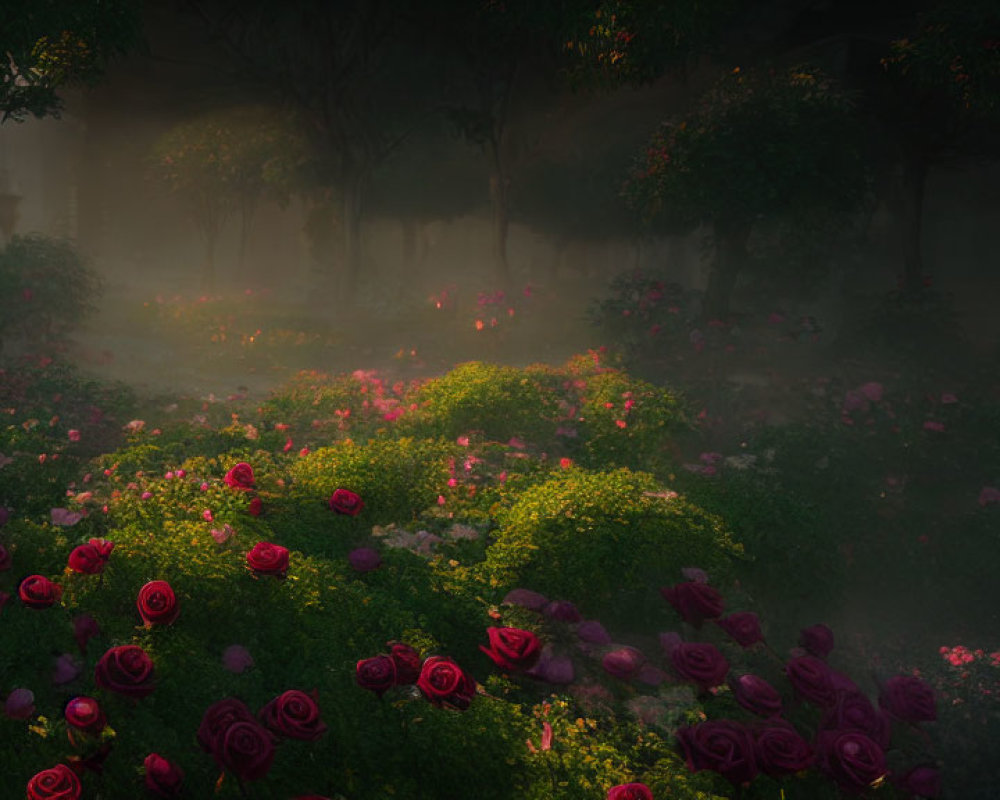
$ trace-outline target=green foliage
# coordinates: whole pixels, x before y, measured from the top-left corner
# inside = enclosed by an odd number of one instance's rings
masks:
[[[11,118],[19,122],[29,115],[40,117],[59,114],[62,104],[58,91],[64,88],[95,84],[103,75],[108,62],[134,49],[140,38],[140,4],[132,0],[43,0],[39,2],[5,2],[0,9],[0,51],[6,55],[0,64],[0,109],[3,113],[1,122]]]
[[[442,377],[430,380],[416,389],[410,399],[418,405],[416,411],[401,418],[400,429],[405,432],[414,432],[424,436],[452,438],[472,434],[481,439],[505,442],[512,437],[521,437],[529,440],[548,439],[555,430],[556,408],[555,399],[548,394],[527,373],[517,368],[474,362],[458,366]]]
[[[92,311],[101,287],[98,277],[69,240],[53,238],[37,234],[15,235],[0,253],[0,347],[5,339],[21,340],[35,344],[66,338]]]
[[[623,469],[599,473],[570,468],[520,492],[510,507],[498,512],[499,527],[494,544],[488,549],[482,571],[500,594],[514,587],[526,587],[556,599],[568,599],[578,604],[584,613],[597,614],[619,626],[628,627],[641,619],[645,625],[664,612],[657,588],[670,583],[684,566],[699,566],[720,577],[731,573],[733,560],[743,549],[732,541],[721,520],[704,512],[662,486],[652,476]]]
[[[730,226],[752,223],[760,217],[779,216],[790,211],[811,208],[850,210],[859,203],[867,187],[859,145],[860,129],[847,96],[824,74],[808,67],[796,67],[783,72],[732,70],[702,101],[698,108],[685,118],[665,123],[650,141],[624,189],[628,201],[652,222],[674,220],[692,226],[705,222]]]

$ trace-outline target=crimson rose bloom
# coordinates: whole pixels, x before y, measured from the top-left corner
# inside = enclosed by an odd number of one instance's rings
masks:
[[[320,713],[316,700],[315,691],[312,696],[300,690],[287,690],[264,706],[258,715],[262,723],[273,733],[289,738],[305,741],[317,741],[328,728],[320,718]]]
[[[62,588],[42,575],[31,575],[22,580],[18,589],[18,593],[22,602],[26,607],[34,609],[44,609],[52,606],[61,598]]]
[[[426,698],[434,705],[453,708],[457,710],[467,710],[476,692],[475,681],[450,658],[441,656],[430,656],[423,663],[417,685]]]
[[[740,645],[745,648],[764,640],[760,622],[757,614],[752,612],[735,612],[715,620],[716,624]]]
[[[676,673],[683,679],[698,684],[701,689],[705,690],[723,683],[729,668],[728,662],[719,650],[711,644],[681,642],[670,651],[669,658]]]
[[[744,726],[730,720],[711,720],[692,726],[679,728],[676,733],[689,768],[696,772],[707,769],[717,772],[735,785],[740,785],[753,779],[758,771],[755,759],[753,743],[750,733]]]
[[[82,544],[73,549],[68,558],[68,565],[70,569],[78,573],[91,575],[101,573],[107,563],[97,548],[89,544]]]
[[[263,504],[260,497],[253,497],[248,506],[248,512],[253,516],[257,517],[261,515],[263,511]]]
[[[660,589],[661,595],[670,603],[686,622],[699,628],[704,620],[718,618],[724,611],[724,601],[721,595],[717,590],[705,583],[691,581],[680,583],[670,587],[664,587]]]
[[[147,653],[138,645],[124,645],[110,648],[102,655],[95,667],[95,681],[101,688],[131,697],[140,698],[147,696],[154,690],[153,673],[153,664]]]
[[[753,713],[765,717],[771,717],[780,716],[782,709],[782,702],[780,694],[771,684],[756,675],[744,674],[731,680],[729,684],[733,693],[734,698],[740,706]]]
[[[398,684],[396,663],[392,657],[387,655],[380,655],[360,660],[356,663],[356,682],[360,687],[374,692],[380,697],[387,690]]]
[[[834,647],[834,636],[832,630],[824,624],[820,623],[800,630],[799,645],[805,649],[809,654],[825,660]]]
[[[359,495],[347,489],[339,488],[334,492],[329,499],[329,508],[337,513],[352,516],[357,516],[364,507],[364,503]]]
[[[258,723],[251,721],[236,721],[225,729],[218,738],[218,751],[216,755],[221,764],[241,780],[258,780],[264,777],[271,767],[275,753],[275,741],[271,733]]]
[[[396,685],[408,685],[413,684],[418,680],[421,666],[421,658],[419,652],[407,643],[390,642],[386,644],[390,649],[390,656],[394,663],[396,672],[395,679]]]
[[[180,795],[183,779],[183,772],[178,766],[156,753],[151,753],[144,759],[145,777],[145,786],[149,791],[158,796],[166,798],[172,798]]]
[[[866,734],[884,749],[888,749],[891,733],[890,721],[884,713],[876,709],[869,698],[858,690],[839,692],[835,705],[827,711],[820,723],[820,730],[838,730],[842,731],[853,730]]]
[[[12,553],[4,545],[0,544],[0,571],[5,571],[10,569],[12,565]]]
[[[610,675],[621,680],[630,680],[636,676],[645,664],[645,656],[635,647],[623,646],[607,652],[602,659],[602,668]]]
[[[42,771],[34,775],[27,784],[27,800],[79,800],[82,790],[81,784],[76,774],[66,764],[58,764],[53,767]]]
[[[140,590],[137,597],[137,608],[147,628],[155,624],[168,625],[174,622],[179,614],[179,606],[174,593],[168,582],[161,580],[147,582]]]
[[[818,706],[826,708],[835,704],[837,695],[830,669],[825,662],[814,656],[802,656],[791,660],[786,664],[785,671],[787,676],[795,691],[805,700]]]
[[[935,695],[932,688],[922,680],[914,676],[901,675],[890,678],[882,687],[879,697],[879,705],[894,718],[908,722],[932,721],[937,720]]]
[[[818,761],[821,769],[847,791],[859,793],[886,775],[887,767],[885,754],[876,742],[864,734],[856,731],[832,731],[820,733],[817,738]]]
[[[197,740],[204,751],[214,754],[218,753],[220,746],[220,738],[227,728],[239,721],[255,722],[252,712],[243,702],[235,698],[227,698],[215,703],[206,710],[204,714],[196,735]]]
[[[240,462],[233,466],[225,475],[223,481],[231,488],[242,490],[251,490],[255,484],[253,469],[247,462]]]
[[[510,671],[526,670],[536,663],[540,655],[541,645],[537,636],[532,632],[516,628],[487,627],[487,632],[489,640],[489,648],[480,644],[479,649],[483,652],[500,668]]]
[[[70,700],[65,707],[64,716],[68,725],[86,733],[97,734],[103,730],[107,724],[105,715],[98,703],[93,697],[79,696]]]
[[[761,771],[773,777],[778,778],[804,770],[811,766],[814,760],[814,752],[811,746],[790,723],[780,720],[774,720],[752,729],[755,748],[756,762]]]
[[[258,542],[248,553],[246,558],[248,566],[254,573],[261,575],[272,575],[280,577],[284,577],[287,572],[289,563],[289,551],[284,547],[267,542]]]
[[[607,796],[607,800],[653,800],[653,796],[649,787],[642,783],[629,783],[611,787],[608,792]]]

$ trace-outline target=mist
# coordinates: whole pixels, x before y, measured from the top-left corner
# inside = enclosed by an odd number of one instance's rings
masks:
[[[111,483],[124,476],[101,536],[130,520],[119,496],[159,490],[142,482],[258,461],[274,520],[298,487],[350,489],[355,505],[333,510],[352,548],[351,569],[457,569],[441,583],[495,623],[539,631],[545,647],[526,672],[529,687],[490,684],[523,704],[569,702],[567,713],[616,726],[637,721],[671,746],[700,789],[731,797],[834,797],[814,792],[987,798],[997,715],[1000,318],[997,314],[996,221],[1000,213],[995,107],[967,94],[953,128],[962,131],[941,148],[915,133],[925,107],[885,81],[917,10],[749,3],[732,26],[668,66],[636,46],[601,64],[596,78],[561,53],[512,43],[491,28],[445,57],[449,23],[436,33],[391,30],[390,51],[350,55],[353,39],[334,39],[332,61],[356,77],[313,98],[306,68],[325,42],[301,20],[280,18],[287,74],[248,67],[268,32],[201,18],[159,1],[143,5],[143,47],[111,61],[94,86],[60,88],[60,114],[0,123],[0,200],[13,200],[2,244],[67,242],[96,280],[93,292],[67,284],[49,292],[11,282],[0,322],[0,386],[11,420],[0,455],[45,463],[60,446],[28,438],[46,427],[55,436],[86,407],[101,443],[66,456]],[[683,503],[684,533],[726,530],[717,583],[686,562],[647,598],[630,586],[607,589],[620,604],[584,617],[621,627],[578,648],[628,687],[603,697],[592,682],[557,678],[566,630],[544,639],[552,625],[583,625],[547,601],[587,602],[548,590],[545,604],[489,596],[504,580],[468,587],[465,568],[507,567],[492,549],[542,513],[629,532],[675,519],[649,502]],[[769,659],[826,658],[809,633],[820,623],[837,633],[831,664],[850,676],[878,721],[844,722],[843,685],[826,707],[795,684],[794,707],[823,706],[802,736],[827,757],[804,763],[798,779],[721,768],[701,752],[696,717],[704,723],[739,702],[738,673],[764,672]],[[398,519],[348,486],[325,487],[329,474],[368,486],[365,470],[334,461],[314,469],[291,463],[396,437],[450,447],[450,471],[428,508],[404,509]],[[830,764],[825,732],[866,731],[887,762],[856,784]],[[676,645],[705,640],[719,645],[736,668],[683,697]],[[727,596],[727,612],[760,612],[765,629],[743,649],[725,650],[714,597],[684,600],[707,582]],[[613,793],[633,781],[666,788],[656,768],[622,756],[622,768],[550,797],[646,797]],[[569,587],[585,548],[551,535],[530,586]],[[935,715],[905,720],[885,687],[890,675],[921,678],[936,697]],[[26,532],[44,504],[22,482],[0,473],[0,509]],[[22,388],[53,363],[86,387],[73,409]],[[708,146],[696,138],[744,98],[764,96],[790,74],[752,125],[775,127],[753,142],[734,111]],[[593,487],[598,502],[616,503],[619,479],[642,512],[623,504],[620,520],[581,499],[555,512],[535,492],[544,473],[560,500]],[[806,111],[782,116],[805,83],[810,104],[833,97],[814,126]],[[374,798],[374,784],[329,778],[319,791]],[[263,525],[227,500],[210,524]],[[556,31],[587,56],[600,26]],[[94,386],[119,387],[135,401],[108,412]],[[86,488],[75,473],[47,481],[70,499]],[[540,428],[521,425],[517,402],[537,404]],[[976,91],[996,78],[965,60]],[[0,697],[13,697],[17,682],[0,668]],[[186,431],[166,445],[149,437],[171,427]],[[454,402],[454,417],[433,417],[437,403]],[[513,676],[521,667],[478,648]],[[888,55],[873,59],[869,44],[877,36]]]

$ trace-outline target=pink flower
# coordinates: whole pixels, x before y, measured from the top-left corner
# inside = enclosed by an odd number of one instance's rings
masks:
[[[369,547],[362,547],[352,550],[348,555],[348,562],[352,569],[360,573],[365,573],[377,569],[381,564],[381,557],[378,551]]]
[[[61,685],[69,683],[76,679],[80,674],[82,669],[78,660],[70,654],[62,654],[56,658],[52,676],[53,683],[57,685]]]
[[[955,394],[946,392],[941,394],[940,401],[943,404],[954,404],[959,402],[957,397]]]
[[[70,429],[68,432],[68,437],[70,441],[75,442],[80,441],[80,431],[76,429]]]
[[[979,495],[978,502],[980,506],[985,506],[994,503],[1000,503],[1000,489],[990,486],[983,486]]]
[[[52,508],[50,511],[51,521],[53,525],[65,527],[69,527],[74,525],[82,519],[84,515],[79,512],[73,512],[63,508]]]
[[[868,382],[859,387],[857,391],[861,393],[868,400],[873,403],[877,403],[881,401],[884,389],[882,384],[878,382]]]
[[[216,543],[222,544],[231,538],[235,535],[235,531],[229,523],[225,523],[222,529],[212,529],[211,534]]]
[[[222,658],[222,662],[225,669],[233,673],[239,674],[243,672],[248,668],[253,666],[254,662],[248,650],[241,645],[235,644],[229,646],[223,651]]]
[[[96,620],[88,614],[81,614],[73,618],[74,637],[77,643],[81,653],[85,654],[86,650],[87,642],[92,638],[100,633],[100,629]]]
[[[9,718],[17,720],[26,720],[30,718],[35,711],[34,698],[33,692],[25,688],[16,688],[7,697],[4,704],[4,712]]]
[[[214,518],[211,509],[204,509],[201,516],[204,520],[208,522],[212,522]]]
[[[945,424],[940,422],[931,420],[928,420],[923,423],[923,429],[926,430],[938,432],[945,432]]]

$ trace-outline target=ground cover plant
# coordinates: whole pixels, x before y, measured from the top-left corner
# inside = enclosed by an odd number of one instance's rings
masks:
[[[801,622],[757,591],[774,573],[752,571],[769,544],[736,508],[697,488],[720,485],[739,468],[712,453],[687,470],[677,440],[695,433],[680,397],[615,369],[595,350],[558,367],[505,368],[471,362],[437,378],[401,383],[368,371],[338,377],[306,372],[262,402],[185,399],[138,408],[127,395],[103,394],[71,370],[48,363],[10,371],[27,405],[10,405],[0,482],[0,618],[8,641],[0,656],[4,736],[0,767],[28,797],[244,796],[264,798],[463,797],[474,784],[480,796],[502,798],[745,797],[936,796],[941,774],[961,786],[961,770],[940,761],[952,710],[928,693],[938,678],[917,679],[903,649],[898,670],[873,677],[839,628],[834,651],[818,618]],[[101,402],[102,416],[28,427],[40,438],[31,450],[18,438],[33,407],[56,388],[71,409]],[[767,682],[786,710],[780,722],[753,723],[758,706],[740,702],[747,673]],[[490,397],[511,404],[497,415]]]

